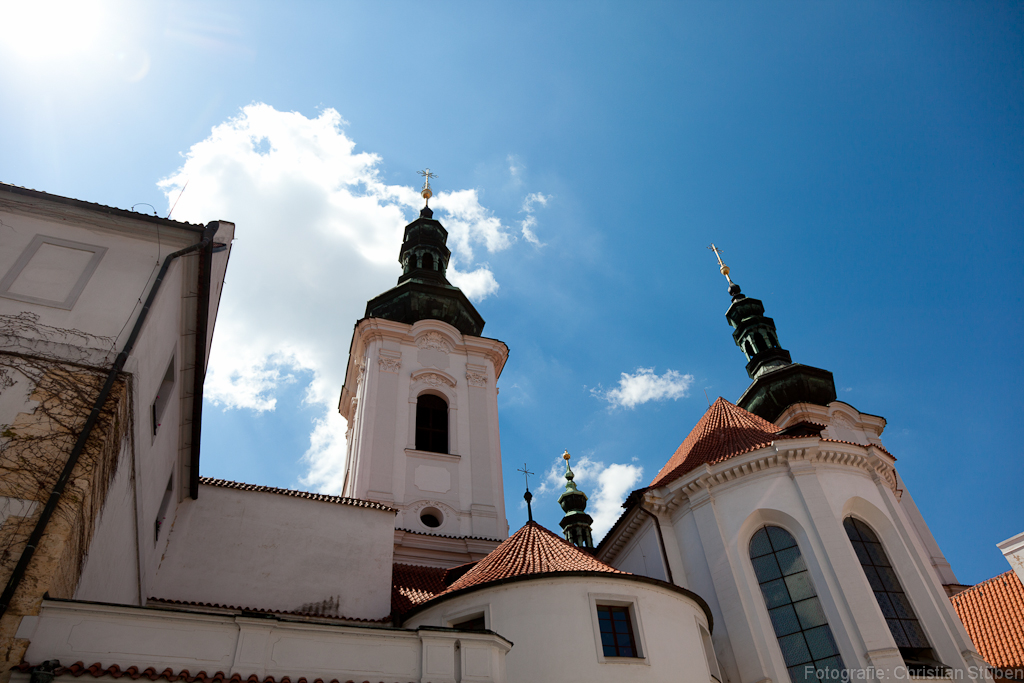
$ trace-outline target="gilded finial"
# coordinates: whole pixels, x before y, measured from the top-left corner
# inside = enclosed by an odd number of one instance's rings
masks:
[[[708,248],[714,252],[720,268],[720,272],[725,276],[729,284],[728,292],[732,295],[734,300],[738,299],[745,298],[741,293],[740,287],[730,279],[730,269],[722,260],[719,249],[712,243]]]
[[[433,195],[430,185],[430,179],[439,177],[435,174],[431,173],[430,168],[425,168],[427,169],[418,172],[418,174],[424,177],[424,184],[420,194],[425,200],[425,206],[429,208],[429,200]]]

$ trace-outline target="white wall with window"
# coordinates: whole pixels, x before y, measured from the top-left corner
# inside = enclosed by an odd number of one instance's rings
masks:
[[[627,575],[586,575],[543,576],[510,582],[487,584],[465,593],[455,595],[412,615],[403,626],[414,628],[424,626],[453,626],[483,615],[488,629],[501,634],[515,644],[506,657],[509,683],[531,683],[556,680],[619,683],[624,680],[657,682],[706,683],[721,676],[713,659],[706,655],[704,635],[714,630],[702,599],[681,589]]]

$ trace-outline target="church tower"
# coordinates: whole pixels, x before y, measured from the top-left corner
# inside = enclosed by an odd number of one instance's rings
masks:
[[[402,272],[395,287],[368,301],[365,317],[356,323],[339,411],[348,421],[344,496],[381,502],[399,510],[396,519],[395,562],[452,566],[483,557],[508,535],[503,498],[496,383],[509,354],[505,343],[481,336],[485,322],[464,293],[445,278],[451,251],[446,247],[447,232],[426,205],[417,219],[406,226],[399,256]],[[431,195],[429,169],[422,194],[427,201]]]
[[[730,268],[722,262],[718,249],[713,244],[709,247],[715,252],[722,273],[729,283],[728,291],[733,300],[725,315],[733,331],[733,339],[748,359],[746,368],[748,375],[753,381],[737,402],[738,406],[770,422],[776,421],[790,405],[805,403],[826,406],[837,399],[832,373],[826,370],[792,362],[790,353],[781,347],[773,319],[766,316],[763,302],[743,295],[740,287],[730,279]]]

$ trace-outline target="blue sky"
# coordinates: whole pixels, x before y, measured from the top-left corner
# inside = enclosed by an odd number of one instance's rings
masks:
[[[735,401],[749,382],[724,317],[729,300],[707,243],[716,242],[745,293],[763,300],[794,360],[833,371],[841,400],[889,420],[883,439],[961,582],[972,584],[1008,569],[994,544],[1024,529],[1021,373],[1024,183],[1024,12],[1018,3],[522,3],[56,3],[4,3],[0,43],[0,180],[77,198],[165,215],[187,181],[174,217],[198,221],[224,218],[238,226],[218,330],[204,419],[203,474],[265,484],[331,490],[344,424],[329,412],[339,393],[352,326],[367,300],[395,282],[400,226],[415,215],[417,170],[429,165],[437,174],[439,216],[453,234],[456,265],[487,323],[485,334],[506,341],[512,353],[499,386],[506,497],[512,529],[523,524],[521,463],[538,473],[537,518],[554,529],[560,514],[545,477],[564,448],[585,462],[579,482],[608,520],[624,491],[648,483],[707,408],[703,392]],[[612,403],[625,373],[654,392],[631,407]]]

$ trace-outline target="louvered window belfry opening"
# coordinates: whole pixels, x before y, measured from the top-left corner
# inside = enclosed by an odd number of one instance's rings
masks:
[[[861,521],[852,517],[844,519],[843,525],[857,555],[878,603],[910,674],[919,675],[943,675],[948,668],[937,660],[924,631],[878,537],[871,528]]]
[[[799,548],[793,536],[780,527],[766,526],[754,533],[750,543],[750,556],[783,657],[793,683],[827,680],[839,680],[845,667]]]
[[[598,605],[597,609],[604,657],[639,657],[628,606],[616,606]]]
[[[416,412],[416,450],[448,454],[449,450],[448,445],[448,405],[444,399],[432,394],[425,394],[418,397]]]

